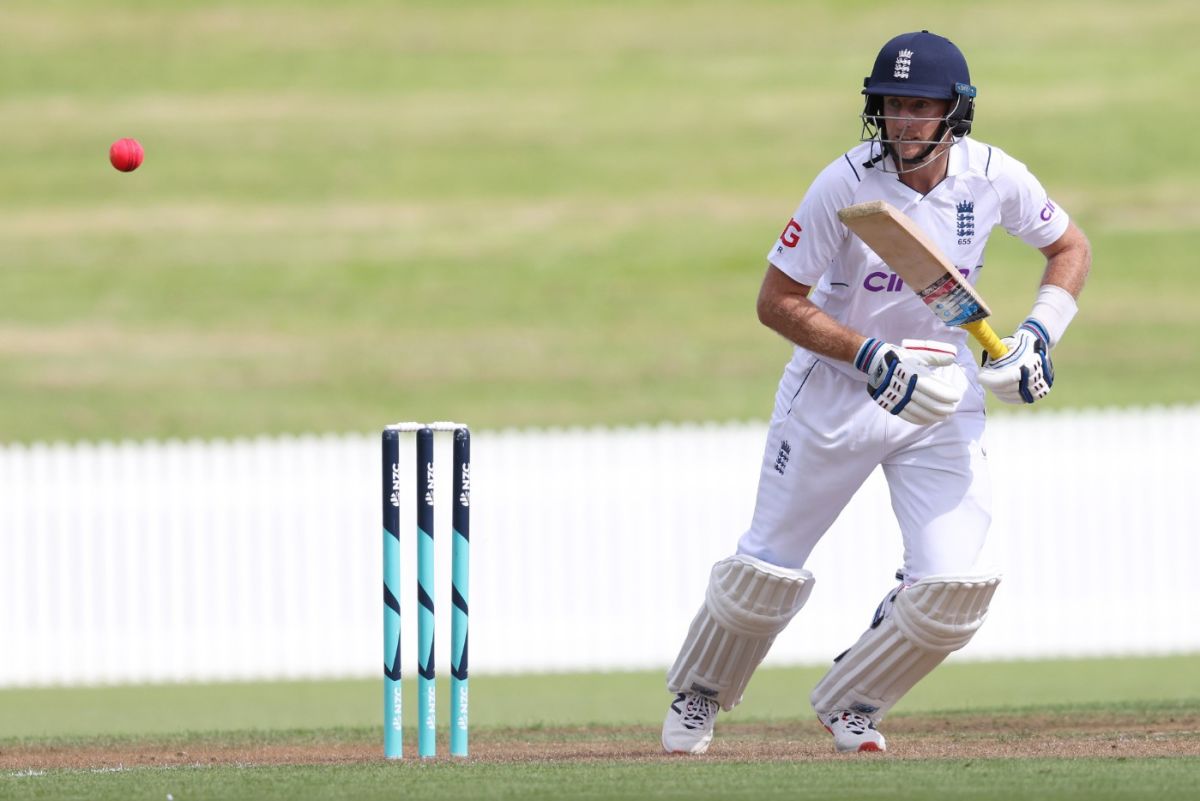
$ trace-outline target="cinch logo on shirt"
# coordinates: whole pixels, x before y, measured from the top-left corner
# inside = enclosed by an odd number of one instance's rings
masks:
[[[871,292],[898,292],[905,288],[905,284],[899,276],[892,272],[874,271],[867,275],[863,283],[863,288]],[[957,268],[965,279],[969,279],[971,268]]]

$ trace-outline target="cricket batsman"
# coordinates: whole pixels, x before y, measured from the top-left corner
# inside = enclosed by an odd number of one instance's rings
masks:
[[[896,36],[882,47],[864,84],[861,144],[837,157],[816,177],[772,248],[757,303],[759,320],[796,346],[777,388],[762,464],[753,518],[732,555],[713,566],[705,597],[667,677],[671,698],[661,735],[666,752],[702,755],[710,745],[718,712],[736,707],[773,640],[805,605],[816,579],[804,566],[812,550],[872,471],[882,465],[903,542],[903,562],[869,625],[810,692],[811,706],[839,752],[882,751],[887,747],[878,726],[899,699],[954,651],[965,646],[983,622],[1001,576],[980,573],[976,565],[990,522],[991,497],[984,441],[984,387],[1006,403],[1032,404],[1047,396],[1055,380],[1050,354],[1074,317],[1091,261],[1089,241],[1026,166],[999,149],[971,138],[976,96],[965,57],[950,40],[924,30]],[[1009,352],[976,368],[963,329],[946,327],[838,217],[838,209],[883,199],[914,219],[973,286],[985,269],[985,246],[996,225],[1044,254],[1045,268],[1028,317],[1004,343]],[[876,577],[850,572],[821,578],[849,604],[876,592]]]

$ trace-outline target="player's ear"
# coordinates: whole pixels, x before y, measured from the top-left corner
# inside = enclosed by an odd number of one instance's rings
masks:
[[[866,95],[866,97],[863,114],[867,123],[878,128],[882,128],[882,121],[880,117],[883,111],[883,101],[882,96],[876,95]]]
[[[948,119],[952,122],[951,131],[952,136],[961,137],[968,135],[972,128],[975,108],[976,86],[960,82],[955,84],[955,91],[952,106],[948,113]]]

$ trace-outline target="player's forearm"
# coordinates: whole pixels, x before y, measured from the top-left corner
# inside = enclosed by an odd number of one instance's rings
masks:
[[[1051,348],[1057,345],[1078,310],[1076,299],[1082,290],[1090,269],[1091,251],[1087,238],[1075,224],[1071,223],[1059,239],[1041,250],[1047,261],[1039,292],[1029,315],[1020,327],[1034,334]]]
[[[1065,233],[1052,245],[1041,250],[1047,259],[1041,285],[1051,285],[1060,287],[1070,293],[1074,298],[1078,298],[1084,286],[1091,267],[1091,248],[1087,238],[1078,227],[1071,223]]]
[[[790,281],[774,268],[770,266],[757,305],[759,319],[766,326],[790,341],[811,351],[832,358],[852,362],[864,340],[862,335],[841,324],[810,301],[806,296],[808,288]]]

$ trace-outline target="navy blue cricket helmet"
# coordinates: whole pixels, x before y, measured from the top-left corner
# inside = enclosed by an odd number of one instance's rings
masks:
[[[882,112],[883,96],[917,97],[955,101],[947,117],[947,124],[953,136],[965,136],[970,132],[973,119],[976,90],[972,84],[966,59],[957,46],[947,38],[923,30],[896,36],[884,45],[877,57],[870,75],[864,79],[863,94],[867,96],[863,117],[880,126],[879,116]]]

